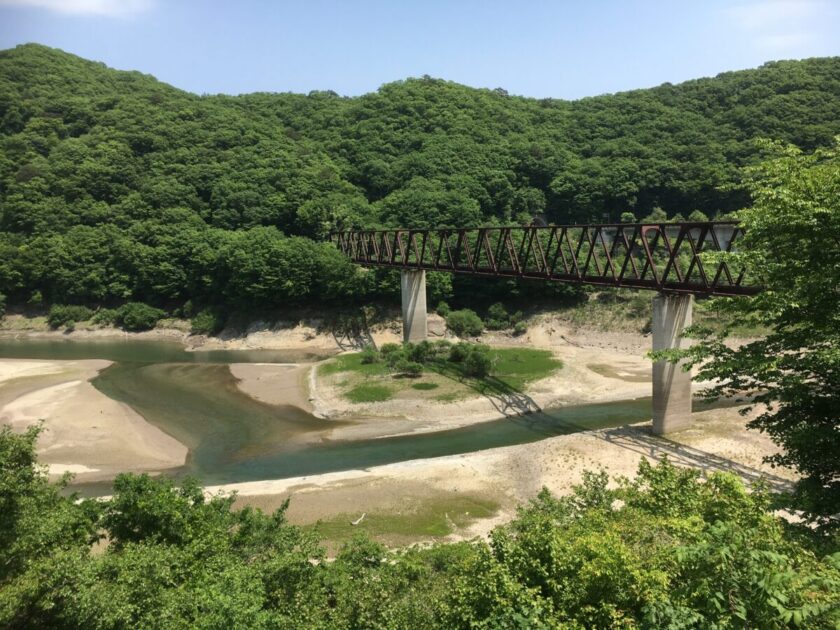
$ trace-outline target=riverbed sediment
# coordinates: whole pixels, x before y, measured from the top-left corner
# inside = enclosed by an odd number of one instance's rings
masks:
[[[120,472],[159,472],[182,466],[186,460],[188,448],[147,421],[130,407],[108,398],[89,383],[102,370],[111,365],[110,361],[98,360],[58,361],[32,361],[20,359],[0,359],[0,423],[10,425],[14,431],[23,431],[29,426],[41,422],[43,426],[38,442],[39,460],[48,466],[51,476],[70,472],[87,481],[110,479]]]
[[[538,442],[428,459],[418,459],[368,468],[285,479],[221,484],[207,490],[239,493],[238,502],[273,510],[292,495],[289,517],[292,522],[306,523],[347,513],[399,511],[401,502],[455,492],[490,500],[499,505],[499,512],[453,533],[460,537],[481,534],[512,515],[515,506],[533,496],[543,486],[562,494],[580,481],[582,470],[603,468],[611,474],[633,475],[641,457],[657,459],[666,454],[678,463],[709,471],[729,469],[747,478],[767,475],[781,482],[793,478],[788,472],[769,469],[761,459],[776,450],[767,437],[745,429],[745,421],[734,408],[695,412],[693,428],[663,439],[652,436],[646,424],[549,437]],[[187,447],[146,421],[128,405],[111,400],[88,382],[111,362],[4,359],[0,361],[0,420],[19,430],[43,417],[46,430],[39,442],[39,454],[52,473],[75,472],[82,481],[110,478],[119,471],[166,471],[184,464]],[[413,401],[405,398],[366,405],[353,405],[341,396],[340,389],[317,377],[313,364],[233,363],[228,366],[239,391],[267,405],[290,405],[322,417],[355,421],[336,423],[325,434],[330,441],[349,441],[445,430],[495,419],[503,415],[495,402],[478,396],[454,402]],[[558,373],[532,384],[524,394],[541,408],[630,399],[650,395],[650,363],[644,356],[649,340],[642,335],[573,330],[549,322],[531,328],[525,337],[496,336],[485,341],[550,349],[565,365]],[[335,352],[341,348],[322,339],[306,341],[312,330],[281,330],[282,339],[296,338],[295,351]],[[394,331],[385,328],[376,343],[390,341]],[[253,338],[236,349],[255,349]],[[281,348],[278,337],[268,347]]]
[[[775,489],[787,489],[796,477],[791,471],[773,468],[763,462],[763,457],[778,451],[767,436],[745,429],[745,420],[735,407],[693,413],[693,427],[664,439],[651,435],[649,423],[550,437],[534,443],[489,449],[471,453],[409,461],[363,469],[284,479],[220,485],[207,488],[208,492],[237,492],[237,505],[274,510],[291,497],[287,515],[292,523],[306,524],[329,519],[356,519],[362,514],[405,514],[406,504],[452,494],[493,501],[499,508],[490,518],[476,519],[465,527],[453,530],[447,540],[457,540],[486,535],[493,527],[512,519],[518,506],[532,498],[544,487],[557,495],[567,494],[582,481],[584,471],[606,470],[610,476],[634,477],[641,458],[655,463],[666,457],[674,464],[698,469],[706,475],[718,472],[732,472],[748,483],[762,479],[768,480]]]

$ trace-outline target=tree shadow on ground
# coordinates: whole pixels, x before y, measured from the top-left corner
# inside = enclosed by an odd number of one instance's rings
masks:
[[[486,377],[482,382],[481,392],[503,416],[519,416],[529,414],[538,414],[543,411],[533,398],[524,393],[513,388],[506,383],[494,377]]]
[[[330,332],[336,344],[340,351],[361,350],[368,346],[376,347],[374,340],[369,330],[334,330]]]
[[[376,347],[371,331],[372,324],[378,319],[375,312],[369,309],[359,309],[358,312],[341,314],[337,316],[325,319],[318,332],[330,332],[337,346],[340,351],[361,350],[369,346]]]
[[[494,376],[488,376],[478,379],[466,377],[459,368],[444,360],[434,361],[435,372],[444,377],[465,385],[487,398],[498,412],[504,416],[522,416],[532,414],[540,414],[542,410],[535,400],[526,394],[512,387],[505,382]]]

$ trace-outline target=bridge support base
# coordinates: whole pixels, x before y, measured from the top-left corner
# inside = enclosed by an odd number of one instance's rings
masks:
[[[683,371],[682,365],[663,361],[656,361],[653,365],[653,433],[660,435],[686,428],[690,424],[692,407],[691,388],[692,380],[690,371]],[[692,321],[693,295],[670,295],[660,294],[653,298],[652,335],[653,351],[686,347],[682,332]]]
[[[415,342],[425,340],[427,336],[426,280],[425,270],[401,270],[401,287],[403,330],[403,342]]]

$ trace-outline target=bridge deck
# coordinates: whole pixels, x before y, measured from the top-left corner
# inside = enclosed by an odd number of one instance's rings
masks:
[[[744,269],[733,269],[731,263],[714,256],[713,252],[731,252],[744,231],[734,222],[684,222],[657,224],[601,224],[558,226],[494,227],[450,229],[401,229],[340,231],[331,235],[331,240],[354,262],[365,265],[494,276],[530,278],[571,283],[647,289],[662,292],[730,296],[755,294],[762,288],[753,283]]]

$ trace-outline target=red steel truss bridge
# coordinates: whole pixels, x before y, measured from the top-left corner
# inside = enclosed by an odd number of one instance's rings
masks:
[[[678,222],[654,224],[605,224],[425,229],[350,230],[331,233],[331,241],[354,262],[363,265],[505,277],[526,278],[572,283],[654,290],[665,293],[724,296],[754,295],[762,288],[751,281],[745,270],[733,268],[733,264],[708,253],[734,251],[744,230],[735,222]]]

